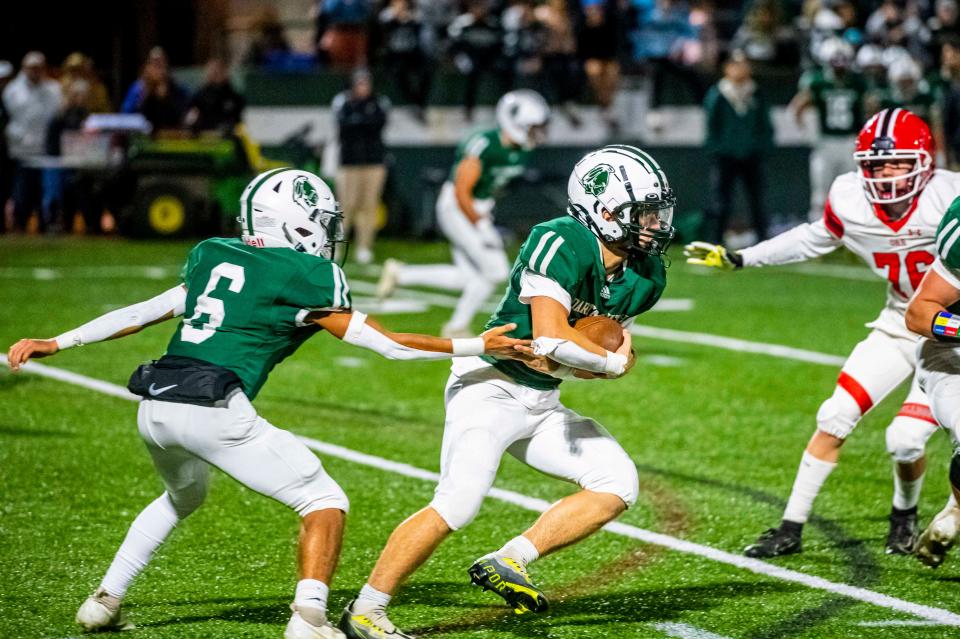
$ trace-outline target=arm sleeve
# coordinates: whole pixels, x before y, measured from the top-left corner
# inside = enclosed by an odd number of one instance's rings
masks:
[[[547,357],[561,364],[572,368],[585,370],[596,373],[605,373],[615,375],[622,375],[628,359],[621,354],[608,352],[606,356],[597,355],[568,340],[540,337],[532,342],[535,354]]]
[[[138,328],[162,318],[171,311],[175,317],[184,313],[187,291],[182,285],[178,285],[151,299],[107,313],[71,331],[65,333],[55,338],[60,349],[102,341],[130,328]]]
[[[390,360],[441,360],[463,355],[475,355],[483,353],[483,338],[478,338],[459,340],[453,340],[453,353],[430,351],[417,349],[400,344],[366,323],[367,316],[363,313],[354,311],[346,332],[343,337],[344,342],[373,351]]]
[[[823,220],[815,222],[803,224],[739,252],[745,267],[757,267],[787,264],[804,261],[830,253],[841,245],[841,240],[830,232]]]

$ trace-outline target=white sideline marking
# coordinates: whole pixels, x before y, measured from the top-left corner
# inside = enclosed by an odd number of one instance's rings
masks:
[[[736,351],[753,353],[834,367],[840,366],[846,361],[845,357],[770,343],[756,342],[710,334],[659,328],[634,324],[630,328],[632,334],[649,338],[686,343],[690,343]],[[396,293],[404,299],[418,300],[437,306],[452,308],[456,306],[458,298],[448,295],[421,292],[416,290],[397,288]],[[662,299],[650,312],[658,310],[666,302],[666,311],[693,310],[692,300],[679,299]],[[374,292],[376,287],[368,282],[354,279],[351,284],[354,290],[369,293]],[[481,310],[493,313],[496,309],[496,305],[487,304]],[[678,308],[688,301],[691,302],[689,308]]]
[[[8,267],[0,268],[0,278],[7,279],[34,279],[38,280],[104,278],[124,278],[133,279],[142,278],[158,280],[177,276],[179,272],[179,266],[106,266],[51,267]]]
[[[822,277],[859,281],[880,282],[884,281],[867,268],[858,266],[845,265],[806,263],[798,265],[785,265],[774,267],[765,267],[764,270],[776,269],[776,272],[782,272],[807,276]],[[715,269],[699,267],[687,269],[684,274],[710,277],[726,275]]]
[[[772,564],[619,522],[613,522],[603,527],[609,532],[736,567],[758,574],[849,597],[856,600],[915,616],[940,624],[960,627],[960,615],[944,609],[918,604],[863,588],[832,582],[823,578],[780,567]],[[439,481],[439,474],[404,463],[391,460],[305,437],[299,437],[310,447],[319,452],[363,465],[413,478],[434,482]],[[69,383],[127,400],[139,401],[139,397],[134,396],[125,389],[111,383],[28,361],[22,370]],[[491,498],[537,512],[544,512],[551,504],[546,501],[504,489],[492,488],[488,494]],[[7,357],[0,354],[0,366],[7,363]]]
[[[719,348],[740,352],[747,352],[812,363],[831,366],[840,366],[846,361],[845,357],[775,344],[751,341],[705,333],[682,331],[635,324],[630,327],[631,333],[639,336],[663,340],[695,344]]]
[[[857,625],[863,627],[927,627],[945,625],[938,622],[930,620],[888,620],[886,621],[868,621],[858,622]]]
[[[728,639],[725,637],[685,623],[666,622],[651,624],[652,627],[668,636],[680,639]]]

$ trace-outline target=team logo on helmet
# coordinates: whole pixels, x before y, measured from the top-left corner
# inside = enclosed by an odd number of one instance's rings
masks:
[[[613,167],[608,164],[600,164],[588,171],[580,180],[581,185],[586,193],[592,196],[597,196],[603,193],[607,188],[610,174],[615,172]]]
[[[319,202],[319,194],[316,189],[306,176],[297,176],[293,183],[293,201],[303,208],[306,212],[311,212],[316,209]]]

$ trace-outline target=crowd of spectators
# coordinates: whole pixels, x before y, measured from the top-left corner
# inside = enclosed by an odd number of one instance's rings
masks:
[[[60,161],[68,135],[81,132],[89,114],[118,112],[141,114],[152,131],[159,134],[228,136],[241,120],[245,101],[229,82],[227,64],[216,57],[207,62],[202,84],[192,93],[173,80],[165,52],[157,46],[149,53],[139,75],[121,100],[114,102],[89,57],[78,51],[67,56],[57,68],[49,69],[44,53],[32,51],[24,55],[18,72],[12,63],[0,60],[0,215],[0,232],[27,230],[32,218],[40,232],[57,232],[71,225],[74,213],[82,213],[86,230],[99,233],[110,220],[88,176]]]

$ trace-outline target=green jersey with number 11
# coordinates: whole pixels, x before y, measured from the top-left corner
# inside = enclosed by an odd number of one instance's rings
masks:
[[[201,242],[192,249],[180,276],[188,291],[183,319],[169,343],[166,354],[199,359],[233,371],[242,381],[245,394],[253,400],[274,366],[293,353],[307,339],[320,330],[318,326],[303,322],[311,310],[345,310],[351,307],[349,288],[344,274],[339,266],[327,259],[285,248],[259,248],[246,245],[241,240],[216,238]]]
[[[512,269],[506,293],[486,328],[516,323],[518,328],[508,335],[521,339],[533,338],[531,306],[521,301],[522,277],[525,270],[552,279],[569,294],[571,309],[568,316],[570,324],[585,316],[605,315],[621,323],[650,309],[658,300],[666,285],[665,269],[660,256],[646,255],[639,259],[630,259],[616,275],[607,277],[598,240],[584,225],[568,215],[542,223],[534,227],[522,247]],[[536,389],[547,390],[558,387],[560,379],[534,371],[517,360],[500,360],[484,357],[488,362],[520,383]]]

